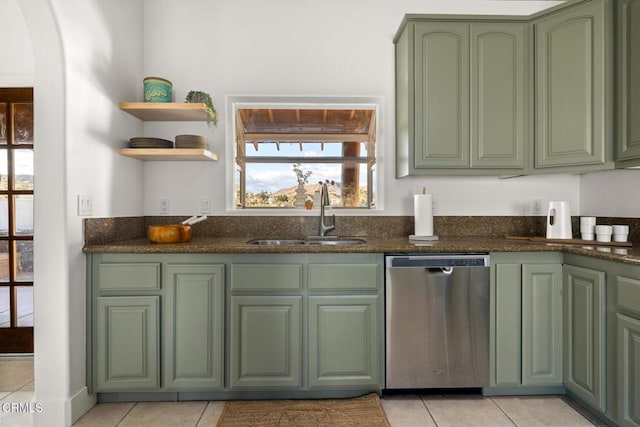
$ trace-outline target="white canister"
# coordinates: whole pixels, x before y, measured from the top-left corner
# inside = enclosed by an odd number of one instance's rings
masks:
[[[613,227],[609,225],[596,225],[595,229],[596,233],[596,240],[600,242],[611,242],[611,239]]]
[[[629,226],[627,225],[613,225],[612,228],[613,241],[618,242],[626,242],[628,239],[629,230]]]
[[[592,234],[596,231],[594,230],[596,223],[596,217],[588,216],[582,216],[584,217],[580,217],[580,229],[581,233],[590,233]]]

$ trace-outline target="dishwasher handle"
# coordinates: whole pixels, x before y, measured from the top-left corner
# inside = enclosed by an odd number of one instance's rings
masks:
[[[452,274],[453,270],[453,267],[425,267],[424,269],[426,273],[431,274],[441,274],[448,275]]]

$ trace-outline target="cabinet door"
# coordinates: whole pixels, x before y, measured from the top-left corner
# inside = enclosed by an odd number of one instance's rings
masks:
[[[159,388],[159,296],[132,296],[130,297],[97,297],[96,325],[97,329],[96,348],[96,370],[97,392],[132,390],[151,390]]]
[[[640,0],[620,0],[616,3],[618,8],[617,20],[618,42],[617,50],[618,56],[618,117],[617,160],[640,159],[640,106]]]
[[[281,387],[296,388],[301,387],[301,296],[231,296],[230,349],[229,359],[231,388],[264,388]]]
[[[598,0],[567,9],[535,22],[536,42],[535,52],[536,92],[536,168],[547,167],[602,164],[605,160],[605,93],[607,82],[605,78],[605,1]]]
[[[493,295],[495,318],[495,331],[494,336],[495,350],[495,362],[492,368],[496,370],[491,376],[493,385],[518,387],[521,383],[521,347],[522,329],[521,306],[522,294],[521,263],[505,263],[495,265],[495,290],[492,290]]]
[[[380,361],[378,356],[380,352],[379,339],[383,333],[378,326],[378,295],[369,296],[317,296],[309,298],[309,385],[313,388],[328,386],[368,386],[382,388],[379,384]]]
[[[629,317],[618,313],[617,316],[618,381],[619,413],[618,422],[620,426],[629,427],[636,427],[640,426],[640,320]]]
[[[560,264],[524,264],[522,268],[522,385],[563,384],[562,361],[562,269]]]
[[[477,168],[523,168],[525,164],[525,148],[528,144],[528,116],[527,112],[528,88],[528,24],[492,23],[475,24],[471,24],[471,56],[470,60],[471,90],[471,166]]]
[[[604,413],[606,405],[605,384],[605,372],[606,368],[605,351],[606,347],[605,336],[605,272],[593,270],[565,264],[563,273],[565,292],[565,329],[564,381],[567,388],[585,402]]]
[[[415,64],[415,152],[414,163],[415,168],[469,168],[469,24],[425,22],[415,24],[415,42],[414,46]]]
[[[170,389],[208,390],[223,387],[223,281],[224,267],[219,265],[169,264],[167,268],[166,301],[164,308],[164,320],[165,328],[164,337],[165,359],[164,368],[165,386]]]

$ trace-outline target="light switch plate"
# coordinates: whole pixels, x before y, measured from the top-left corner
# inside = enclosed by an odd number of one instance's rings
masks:
[[[93,213],[93,205],[92,196],[88,195],[77,195],[77,206],[78,216],[91,216]]]
[[[210,214],[211,212],[210,198],[202,198],[201,201],[201,214]]]

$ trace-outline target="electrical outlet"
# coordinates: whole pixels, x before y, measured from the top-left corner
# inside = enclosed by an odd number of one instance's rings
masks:
[[[91,216],[93,213],[93,207],[92,196],[88,195],[77,195],[77,204],[78,216]]]
[[[170,203],[168,198],[161,198],[160,201],[160,214],[169,214],[170,208]]]
[[[432,213],[434,216],[437,212],[437,202],[435,198],[436,197],[432,197]]]
[[[201,201],[201,214],[210,214],[211,212],[210,198],[202,198]]]
[[[542,213],[542,200],[538,198],[537,198],[533,200],[532,213],[534,215],[541,215]]]

